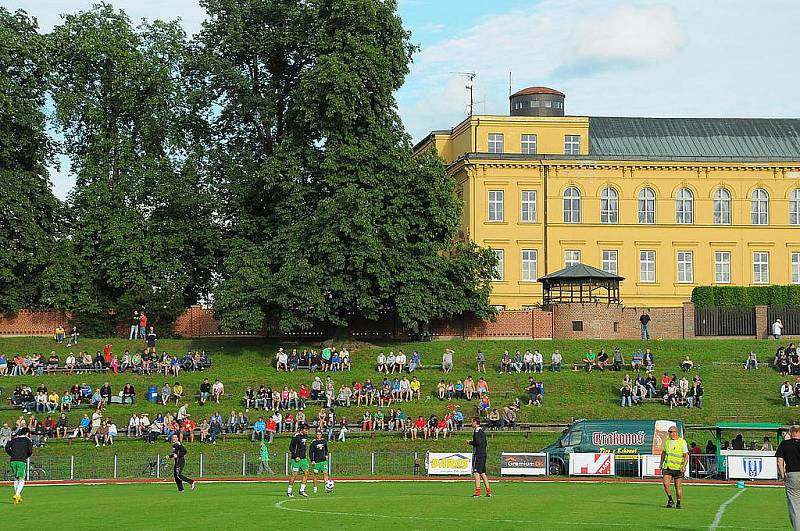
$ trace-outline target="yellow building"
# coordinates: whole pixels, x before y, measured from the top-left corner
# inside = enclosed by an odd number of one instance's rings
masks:
[[[545,87],[530,87],[510,96],[510,116],[472,115],[450,130],[433,132],[414,147],[417,153],[435,147],[457,184],[458,193],[464,204],[462,227],[466,238],[495,250],[498,256],[497,280],[493,284],[492,303],[510,310],[542,303],[542,289],[536,278],[579,262],[622,275],[621,299],[628,306],[677,306],[688,300],[695,285],[754,285],[800,283],[800,119],[628,118],[564,116],[564,94]]]

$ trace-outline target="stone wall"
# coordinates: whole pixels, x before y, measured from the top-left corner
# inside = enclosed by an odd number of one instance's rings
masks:
[[[64,327],[68,334],[71,316],[62,311],[54,310],[35,311],[29,310],[21,310],[14,314],[0,314],[0,336],[49,336],[53,335],[56,327],[60,325]]]
[[[640,324],[639,317],[646,312],[651,316],[650,334],[653,339],[680,339],[690,336],[685,336],[684,308],[626,307],[616,304],[592,303],[571,303],[554,305],[553,316],[554,329],[553,337],[557,339],[640,339]]]

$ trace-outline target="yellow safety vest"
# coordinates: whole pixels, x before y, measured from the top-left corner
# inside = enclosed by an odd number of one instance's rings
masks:
[[[683,450],[685,442],[683,438],[674,439],[668,438],[665,443],[664,450],[666,457],[664,463],[664,468],[674,470],[681,470],[684,463],[684,452]]]

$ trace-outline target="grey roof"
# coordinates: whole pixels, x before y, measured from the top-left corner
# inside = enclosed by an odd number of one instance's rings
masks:
[[[589,117],[589,156],[600,158],[664,158],[679,157],[728,159],[739,158],[784,161],[800,161],[800,119],[689,118]]]
[[[539,281],[554,279],[592,279],[615,280],[624,280],[624,278],[584,264],[579,263],[541,277],[540,276]]]

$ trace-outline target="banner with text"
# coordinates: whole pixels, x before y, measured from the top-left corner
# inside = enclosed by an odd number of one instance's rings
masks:
[[[547,455],[544,453],[501,453],[501,475],[546,475],[547,471]]]
[[[614,455],[609,453],[571,453],[569,461],[569,475],[584,475],[613,476],[615,473],[615,462]]]
[[[641,455],[641,477],[663,477],[663,472],[661,468],[661,455],[648,455]],[[683,477],[689,477],[689,471],[688,467]]]
[[[472,465],[473,453],[432,453],[428,453],[427,464],[427,470],[429,475],[470,475],[472,472]]]
[[[763,456],[749,456],[727,455],[727,470],[729,479],[747,479],[774,480],[778,479],[777,458],[773,456],[769,457]]]

